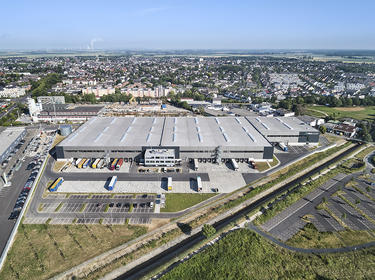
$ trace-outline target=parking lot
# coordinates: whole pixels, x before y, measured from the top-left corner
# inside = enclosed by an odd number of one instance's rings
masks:
[[[347,229],[354,230],[375,230],[375,193],[374,188],[371,183],[354,177],[352,181],[352,175],[339,174],[333,178],[329,180],[306,196],[287,208],[283,211],[263,224],[261,228],[282,241],[288,240],[307,224],[307,219],[321,232],[327,232],[342,231]]]

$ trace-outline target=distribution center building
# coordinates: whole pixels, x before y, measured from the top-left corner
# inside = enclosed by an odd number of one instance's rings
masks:
[[[116,117],[110,118],[96,117],[91,119],[56,146],[56,158],[123,158],[142,162],[145,158],[145,154],[150,156],[149,160],[155,159],[156,151],[160,154],[162,149],[170,157],[170,150],[173,150],[175,159],[187,160],[195,158],[211,161],[222,161],[233,158],[237,159],[272,160],[273,156],[273,146],[243,117],[224,117],[220,118],[202,117],[193,118],[189,117]],[[155,150],[154,153],[145,153],[147,150]]]
[[[318,144],[319,140],[319,131],[313,128],[302,121],[295,117],[246,117],[249,122],[255,127],[257,131],[263,135],[271,143],[283,143],[287,145],[293,145]]]
[[[193,117],[94,117],[87,122],[56,146],[56,155],[58,159],[69,158],[124,158],[125,160],[141,162],[146,165],[171,166],[183,160],[195,159],[212,162],[218,162],[232,159],[248,161],[252,160],[259,161],[272,160],[274,148],[272,144],[282,142],[288,145],[317,144],[319,140],[319,132],[295,118],[281,117]]]

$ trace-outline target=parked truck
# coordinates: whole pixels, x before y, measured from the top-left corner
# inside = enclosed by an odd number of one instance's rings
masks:
[[[286,144],[282,142],[279,142],[278,144],[281,149],[281,150],[286,151],[288,151],[288,148]]]
[[[198,160],[196,159],[193,160],[194,170],[197,171],[198,169]]]
[[[89,165],[90,167],[91,160],[89,159],[87,159],[82,166],[82,168],[86,169]]]
[[[200,192],[201,192],[203,188],[202,185],[201,177],[199,176],[198,175],[196,180],[197,182],[197,191]]]
[[[87,159],[83,158],[79,163],[77,166],[78,168],[82,168],[84,163],[85,163]]]
[[[233,168],[236,172],[239,168],[238,164],[235,159],[231,159],[231,163],[233,167]]]
[[[172,177],[168,177],[167,187],[168,191],[172,191]]]
[[[112,176],[111,180],[110,181],[108,186],[108,190],[111,191],[113,190],[116,184],[117,180],[117,176]]]
[[[51,193],[52,192],[55,192],[63,182],[64,181],[63,177],[59,177],[52,185],[49,189]]]
[[[109,169],[111,170],[115,170],[118,159],[117,158],[113,160],[111,164]]]
[[[97,159],[93,162],[91,167],[95,169],[98,167],[98,164],[100,160],[99,158]]]
[[[120,170],[121,167],[123,163],[123,159],[122,158],[118,160],[115,168],[117,169],[115,170]]]

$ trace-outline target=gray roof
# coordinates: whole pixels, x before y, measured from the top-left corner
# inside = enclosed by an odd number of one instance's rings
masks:
[[[271,135],[297,135],[301,132],[314,132],[318,133],[318,131],[297,118],[295,117],[246,117],[254,126],[260,133],[266,136]]]
[[[212,147],[222,146],[227,147],[270,146],[267,140],[258,132],[254,128],[244,117],[197,117],[193,118],[185,117],[178,117],[176,118],[166,118],[162,142],[163,146],[197,147],[201,146]]]
[[[120,147],[162,146],[195,147],[199,147],[203,146],[208,147],[226,146],[231,147],[257,147],[270,146],[270,143],[243,117],[223,117],[219,118],[207,117],[192,118],[192,117],[125,117],[93,117],[58,145],[60,146],[91,147],[111,146]]]
[[[25,130],[25,128],[23,127],[10,127],[12,128],[7,128],[0,133],[0,155],[2,155],[9,147]]]
[[[129,117],[93,117],[73,133],[66,139],[59,144],[59,146],[89,146],[93,147],[104,146],[159,146],[163,124],[163,118],[141,117],[143,118]]]

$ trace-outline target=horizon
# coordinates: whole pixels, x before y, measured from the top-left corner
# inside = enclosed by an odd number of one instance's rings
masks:
[[[361,1],[360,5],[354,2],[333,0],[327,3],[322,0],[301,2],[296,0],[282,2],[271,0],[261,3],[236,0],[229,3],[222,1],[191,1],[187,3],[183,1],[162,0],[157,2],[148,0],[137,3],[113,0],[105,3],[96,0],[74,2],[70,0],[60,3],[51,3],[43,0],[30,2],[23,0],[15,3],[6,3],[2,5],[3,15],[0,21],[0,50],[83,50],[87,51],[100,50],[307,50],[375,50],[375,32],[371,14],[375,7],[375,3],[368,0]]]

